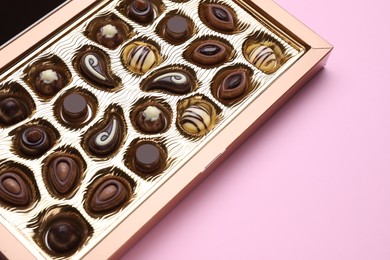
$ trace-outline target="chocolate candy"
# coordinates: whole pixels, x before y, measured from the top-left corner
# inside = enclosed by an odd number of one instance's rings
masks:
[[[29,110],[27,106],[23,103],[23,101],[17,98],[11,97],[5,97],[0,99],[0,124],[8,126],[15,124],[25,119],[29,116]]]
[[[200,66],[210,67],[214,67],[223,63],[227,61],[230,56],[232,51],[231,47],[223,43],[218,41],[211,40],[206,42],[199,42],[195,44],[195,48],[191,48],[187,51],[187,55],[191,61]]]
[[[177,94],[182,95],[187,94],[193,91],[195,87],[195,83],[190,73],[185,70],[179,69],[174,69],[170,70],[166,70],[161,73],[159,73],[144,85],[143,90],[148,91],[153,91],[155,90],[165,92],[171,94]]]
[[[24,208],[28,206],[32,203],[33,199],[32,190],[29,183],[21,175],[21,174],[15,171],[10,170],[0,174],[0,203],[4,203],[7,207],[8,206],[20,208]]]
[[[52,144],[51,136],[45,128],[40,126],[31,126],[24,129],[22,133],[20,139],[20,144],[19,148],[22,154],[26,156],[35,158],[40,156],[47,152],[50,148]]]
[[[234,12],[228,7],[223,5],[217,4],[205,4],[201,6],[201,15],[206,19],[203,19],[210,27],[216,30],[224,32],[233,32],[236,28],[236,21],[234,17]]]
[[[188,134],[198,136],[206,134],[211,128],[213,124],[213,111],[211,105],[205,102],[198,102],[194,101],[196,102],[189,103],[187,107],[183,109],[183,111],[179,119],[179,124],[184,131]]]
[[[106,88],[114,88],[118,85],[114,77],[110,75],[108,62],[105,56],[101,51],[95,50],[88,50],[79,54],[79,58],[77,58],[77,66],[81,74],[87,79],[98,86]]]
[[[166,156],[164,151],[158,146],[154,143],[150,142],[143,142],[138,144],[134,155],[133,162],[134,166],[137,170],[143,174],[152,174],[160,171],[164,168],[165,160]]]
[[[71,219],[65,218],[59,218],[54,220],[48,225],[44,234],[44,242],[49,251],[59,255],[68,255],[76,251],[80,246],[84,240],[82,231],[80,227],[80,224]]]
[[[260,45],[252,50],[249,55],[249,61],[254,65],[261,70],[266,73],[272,73],[276,71],[278,67],[278,60],[276,55],[274,51],[271,47]]]
[[[234,70],[228,74],[224,79],[221,84],[218,91],[218,98],[222,99],[223,100],[233,100],[238,98],[244,95],[248,88],[249,83],[248,81],[248,77],[246,71],[242,70]]]
[[[87,208],[94,214],[107,214],[115,211],[120,209],[129,200],[132,195],[132,191],[127,187],[129,186],[123,183],[125,182],[122,178],[114,176],[116,177],[110,177],[99,183],[96,187],[92,192],[92,195],[87,202]]]
[[[148,0],[132,0],[129,4],[127,8],[127,16],[131,19],[141,24],[147,24],[153,21],[155,17],[155,12],[152,3]]]
[[[42,71],[36,76],[35,81],[35,87],[36,91],[42,95],[47,96],[52,96],[59,92],[66,84],[66,82],[63,77],[58,71],[51,69],[47,69]]]
[[[89,114],[89,110],[88,103],[86,99],[83,95],[76,93],[71,93],[64,98],[62,102],[61,110],[61,114],[65,121],[78,124],[82,123],[88,118]]]
[[[136,123],[137,127],[142,131],[148,134],[155,134],[163,132],[168,126],[168,117],[163,109],[153,105],[150,105],[140,111],[139,112],[137,116]]]
[[[129,70],[133,72],[142,74],[147,72],[154,67],[158,65],[159,61],[157,50],[152,46],[148,44],[139,43],[135,43],[126,47],[123,58],[125,65]]]
[[[74,158],[64,155],[66,156],[58,156],[52,159],[49,164],[47,175],[48,188],[57,196],[64,197],[68,195],[74,191],[76,187],[80,180],[81,174],[81,168],[78,162]]]
[[[94,128],[100,129],[87,139],[86,145],[86,149],[93,155],[105,157],[111,154],[116,151],[119,147],[123,139],[123,129],[121,118],[115,114],[111,114],[109,118],[98,125]]]
[[[113,49],[117,48],[124,40],[126,36],[124,31],[114,24],[109,23],[99,28],[96,34],[96,41],[104,46],[108,48]]]
[[[166,39],[171,43],[177,44],[182,43],[189,39],[191,37],[192,33],[192,29],[193,25],[188,19],[184,17],[179,15],[176,15],[169,18],[165,21],[165,25],[163,30],[163,34]]]

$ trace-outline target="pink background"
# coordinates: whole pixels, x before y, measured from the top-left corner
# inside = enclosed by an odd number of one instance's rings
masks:
[[[314,1],[310,0],[276,0],[280,4],[329,41],[336,47],[327,67],[278,113],[233,154],[228,160],[196,189],[134,247],[122,258],[141,260],[257,259],[278,260],[363,260],[390,260],[390,67],[387,62],[390,58],[390,18],[388,0],[365,1],[343,0]]]

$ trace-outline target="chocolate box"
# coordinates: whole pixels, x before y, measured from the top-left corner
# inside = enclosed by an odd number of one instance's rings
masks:
[[[0,235],[0,252],[9,259],[102,259],[119,257],[197,184],[325,65],[332,46],[270,0],[255,1],[245,0],[76,0],[68,2],[0,50]]]

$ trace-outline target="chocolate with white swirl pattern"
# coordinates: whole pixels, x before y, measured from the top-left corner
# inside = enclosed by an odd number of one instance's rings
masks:
[[[146,84],[144,87],[144,91],[155,91],[153,90],[159,91],[166,92],[170,94],[175,94],[182,95],[190,93],[194,88],[195,83],[194,82],[191,75],[187,71],[183,70],[174,70],[168,71],[162,74],[158,74],[156,77],[152,78],[151,82]]]

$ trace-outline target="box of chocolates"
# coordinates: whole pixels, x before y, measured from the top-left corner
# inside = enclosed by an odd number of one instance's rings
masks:
[[[118,257],[133,244],[217,165],[325,65],[332,46],[270,0],[74,0],[67,3],[0,50],[0,251],[6,259],[104,259]]]

